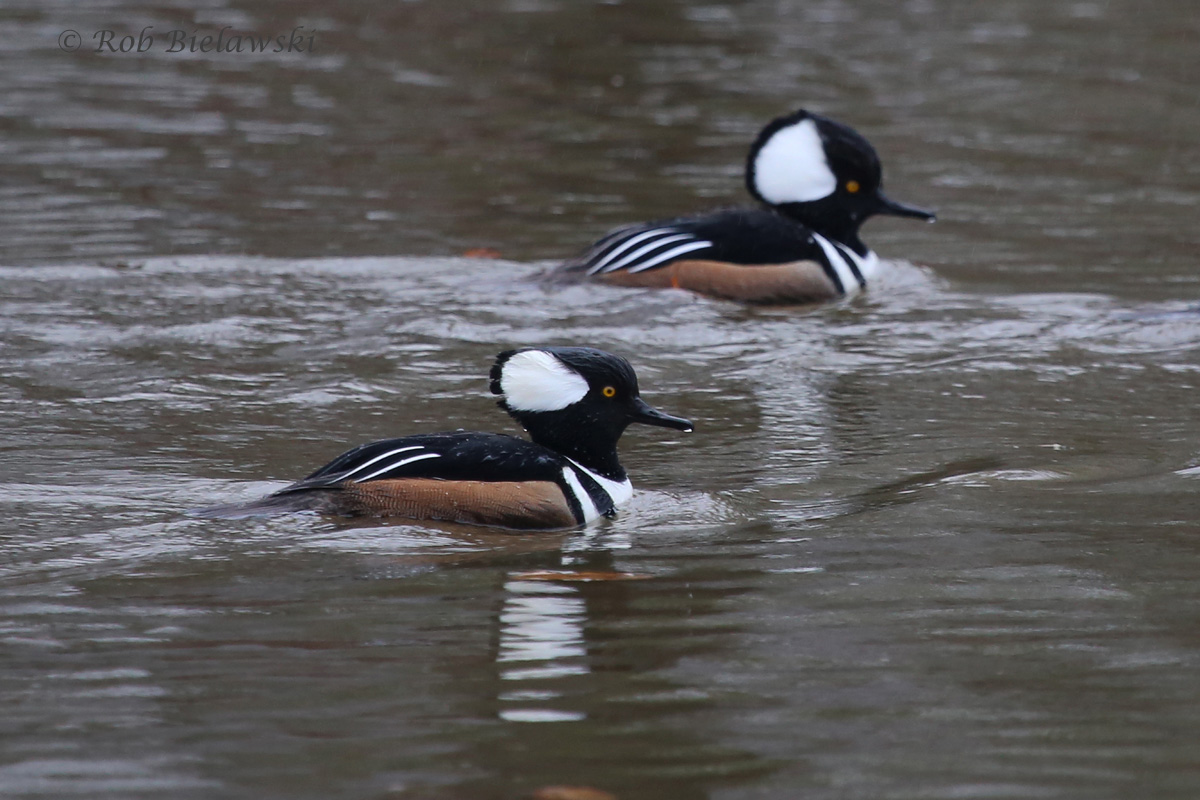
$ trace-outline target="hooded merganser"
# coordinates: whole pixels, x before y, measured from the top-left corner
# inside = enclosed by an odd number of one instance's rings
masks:
[[[881,192],[881,165],[872,145],[852,128],[802,109],[772,121],[760,132],[749,153],[745,175],[746,186],[761,207],[725,209],[702,215],[626,226],[610,232],[578,259],[559,267],[558,275],[582,275],[625,286],[687,289],[705,295],[753,303],[794,303],[830,300],[861,290],[878,269],[878,257],[859,239],[859,226],[875,213],[934,221],[935,213],[893,201]]]
[[[196,510],[198,516],[234,518],[307,510],[349,516],[395,516],[527,529],[571,528],[614,513],[617,507],[632,497],[632,486],[617,456],[616,443],[627,426],[636,422],[691,432],[690,421],[657,411],[640,398],[636,373],[625,359],[596,349],[575,347],[541,347],[500,352],[490,372],[490,391],[502,397],[497,403],[528,431],[533,442],[506,435],[463,431],[410,436],[368,443],[350,450],[302,480],[254,502]]]

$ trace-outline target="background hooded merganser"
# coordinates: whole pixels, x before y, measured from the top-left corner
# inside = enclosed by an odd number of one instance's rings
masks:
[[[11,0],[0,5],[0,639],[0,795],[51,798],[521,798],[555,786],[589,786],[626,800],[670,798],[1192,798],[1199,795],[1193,732],[1198,728],[1196,500],[1200,462],[1197,414],[1197,58],[1194,3],[1181,0],[689,2],[207,0],[198,2]],[[249,522],[186,519],[185,508],[266,495],[333,455],[330,444],[366,441],[399,424],[523,434],[489,402],[481,371],[500,348],[585,342],[630,358],[649,402],[697,422],[695,435],[648,430],[620,442],[637,493],[618,519],[576,535],[514,536],[458,527],[291,517]],[[940,212],[936,226],[873,218],[865,239],[890,264],[883,289],[804,311],[749,308],[679,293],[588,285],[547,290],[526,280],[616,225],[745,202],[741,159],[765,121],[801,106],[854,127],[882,154],[891,195]],[[64,29],[140,31],[229,26],[274,34],[314,26],[316,52],[280,57],[63,54],[56,41]],[[499,249],[502,260],[457,258],[474,248]]]

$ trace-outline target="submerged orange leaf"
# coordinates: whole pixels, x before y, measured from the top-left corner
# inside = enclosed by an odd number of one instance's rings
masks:
[[[512,576],[519,580],[566,581],[588,582],[586,581],[608,581],[639,580],[650,579],[652,575],[625,572],[553,570],[542,570],[516,573]]]
[[[616,795],[608,792],[590,787],[580,786],[546,786],[535,791],[531,796],[532,800],[617,800]]]

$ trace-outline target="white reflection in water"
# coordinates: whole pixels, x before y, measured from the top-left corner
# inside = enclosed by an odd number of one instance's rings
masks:
[[[597,550],[611,551],[618,550],[629,550],[632,546],[632,539],[628,531],[620,531],[604,530],[603,533],[593,527],[582,531],[579,535],[570,537],[564,542],[562,562],[564,567],[586,563],[588,554]]]
[[[499,663],[514,665],[501,671],[501,678],[508,681],[548,681],[591,672],[584,659],[587,655],[583,632],[586,615],[586,604],[575,587],[541,581],[511,580],[505,584],[506,595],[500,623]],[[584,713],[551,708],[551,702],[562,694],[547,687],[503,692],[499,697],[500,702],[518,704],[537,703],[536,707],[525,706],[502,709],[499,716],[505,720],[526,722],[573,721],[585,719]]]

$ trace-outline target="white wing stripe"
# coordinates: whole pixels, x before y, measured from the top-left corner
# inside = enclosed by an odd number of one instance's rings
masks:
[[[639,258],[663,246],[679,241],[690,240],[694,241],[694,237],[690,234],[680,234],[657,239],[642,247],[618,261],[608,265],[601,271],[606,273],[618,270],[632,263],[636,263]]]
[[[389,464],[369,475],[356,481],[360,483],[367,481],[379,475],[420,460],[442,457],[439,453],[426,453],[410,457],[394,464]]]
[[[697,241],[674,248],[640,264],[627,270],[630,273],[636,273],[653,267],[663,262],[674,258],[685,253],[710,247],[712,243],[708,241]]]
[[[400,448],[380,455],[364,463],[359,465],[346,474],[343,478],[348,479],[355,473],[363,470],[375,463],[381,460],[392,457],[398,454],[409,451],[423,449],[423,445],[413,445]]]
[[[673,230],[660,228],[651,230],[630,238],[619,245],[601,259],[589,269],[588,274],[594,274],[599,271],[612,260],[631,247],[649,238],[657,236],[668,236],[677,232]]]

